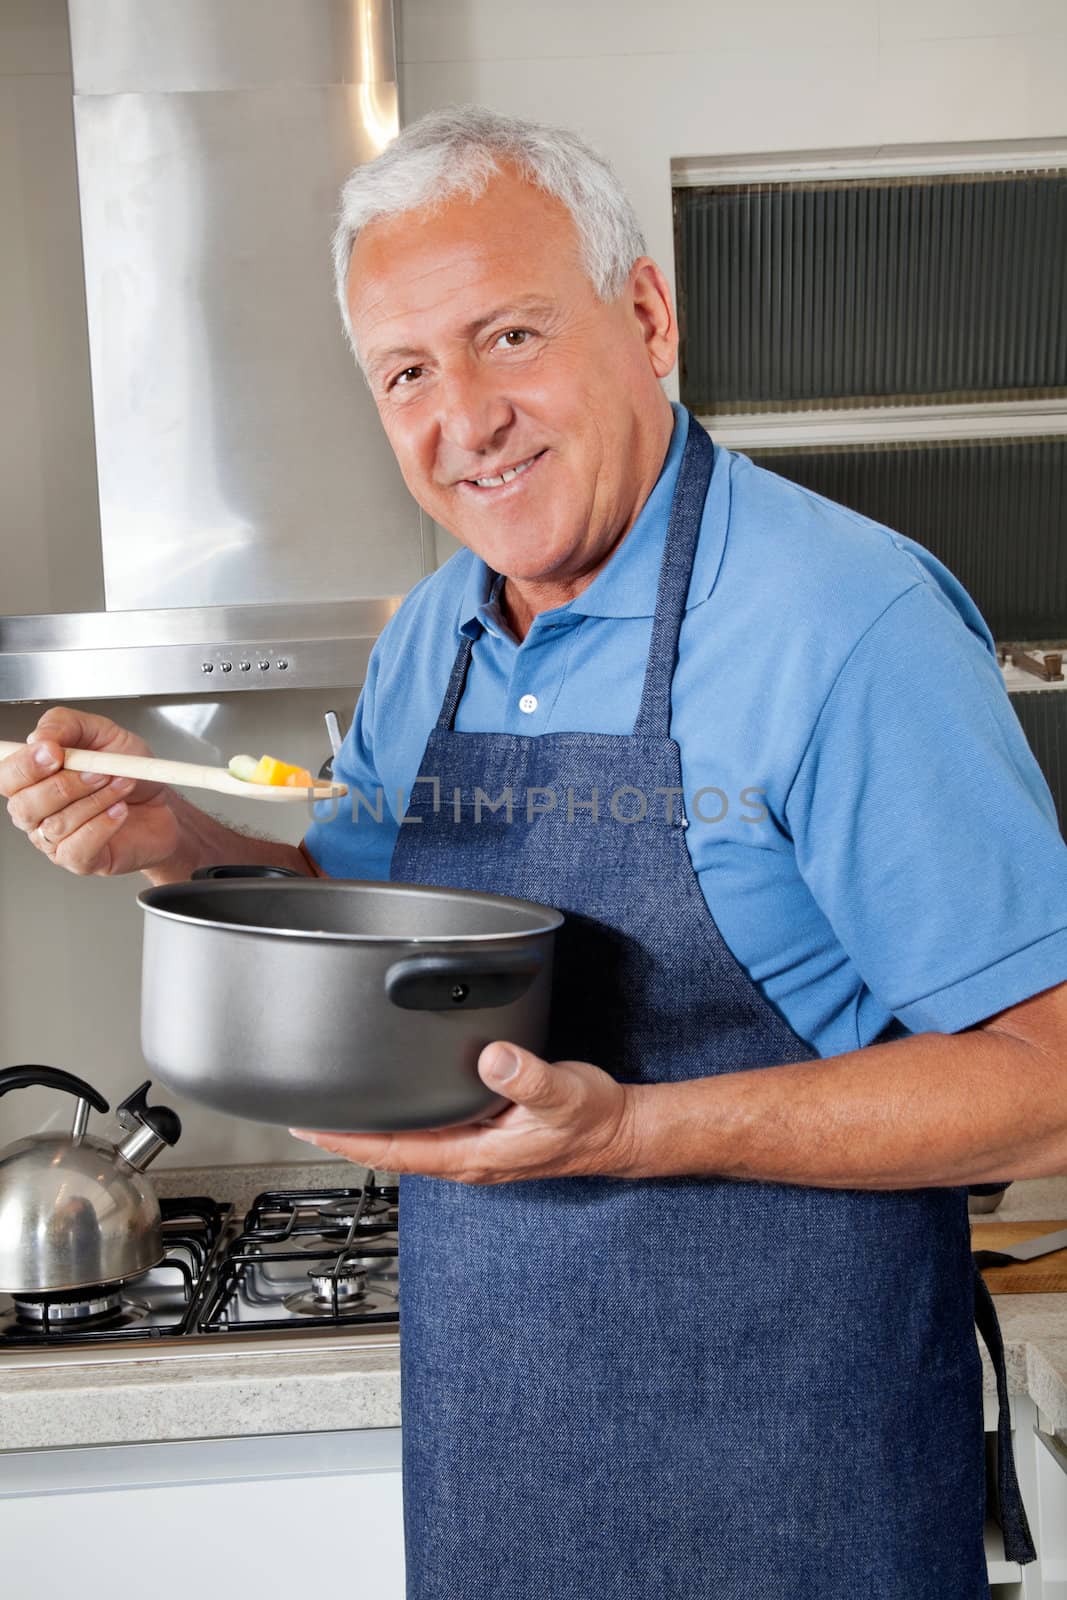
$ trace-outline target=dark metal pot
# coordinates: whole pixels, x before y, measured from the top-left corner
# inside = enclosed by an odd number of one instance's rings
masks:
[[[149,889],[137,897],[143,909],[142,1046],[145,1058],[170,1088],[218,1110],[257,1121],[314,1129],[390,1131],[447,1126],[486,1116],[507,1103],[484,1086],[475,1067],[482,1047],[503,1038],[540,1053],[546,1041],[554,938],[562,914],[531,902],[486,894],[393,883],[315,880],[269,868],[220,867],[187,882]]]

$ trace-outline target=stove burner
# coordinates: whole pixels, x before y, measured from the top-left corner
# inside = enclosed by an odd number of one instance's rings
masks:
[[[321,1205],[317,1210],[323,1224],[321,1231],[323,1236],[347,1233],[356,1217],[359,1201],[347,1198]],[[365,1227],[389,1225],[395,1226],[397,1221],[397,1198],[390,1198],[388,1190],[369,1195],[359,1217],[358,1227]]]
[[[299,1248],[320,1254],[324,1243],[348,1244],[364,1230],[374,1229],[377,1234],[398,1228],[398,1210],[396,1202],[376,1195],[369,1197],[363,1210],[356,1222],[358,1200],[344,1199],[317,1207],[314,1217],[315,1228],[313,1233],[295,1241]]]
[[[335,1308],[342,1311],[367,1298],[367,1269],[346,1260],[330,1269],[313,1269],[307,1275],[310,1281],[310,1289],[298,1291],[286,1297],[283,1302],[287,1309],[301,1314],[314,1315],[332,1314]]]
[[[125,1298],[119,1288],[110,1289],[102,1288],[96,1292],[80,1298],[31,1297],[13,1296],[16,1321],[47,1329],[86,1325],[90,1323],[109,1326],[119,1321],[125,1326],[140,1320],[148,1314],[148,1306],[141,1302]]]

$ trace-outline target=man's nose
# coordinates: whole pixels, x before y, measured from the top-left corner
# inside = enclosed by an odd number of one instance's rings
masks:
[[[465,365],[448,373],[438,391],[441,404],[439,424],[443,437],[456,448],[472,455],[480,455],[492,451],[507,432],[514,415],[511,403],[500,389],[494,376],[478,368]]]

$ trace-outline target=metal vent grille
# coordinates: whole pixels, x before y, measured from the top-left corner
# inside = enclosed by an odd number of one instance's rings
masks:
[[[773,471],[915,539],[941,560],[968,589],[997,639],[1035,640],[1067,638],[1067,437],[1034,438],[820,447],[799,451],[767,450],[750,452],[753,460]]]
[[[674,195],[680,320],[683,336],[682,395],[689,408],[703,412],[1042,397],[1067,394],[1067,171],[677,188]]]
[[[1067,839],[1067,692],[1047,691],[1012,695],[1012,702],[1034,754],[1047,780],[1056,803],[1061,832]]]

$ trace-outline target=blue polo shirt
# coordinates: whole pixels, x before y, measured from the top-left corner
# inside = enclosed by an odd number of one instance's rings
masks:
[[[1051,795],[1007,697],[987,626],[966,591],[929,552],[905,537],[757,467],[742,455],[716,446],[673,682],[671,731],[680,748],[689,855],[711,913],[735,958],[799,1036],[824,1058],[907,1032],[956,1032],[1067,978],[1067,848],[1059,834]],[[353,723],[334,767],[356,804],[321,808],[305,839],[311,855],[331,877],[386,879],[397,832],[463,633],[474,639],[470,667],[456,729],[530,735],[561,731],[631,733],[639,706],[667,521],[689,423],[685,410],[675,406],[675,427],[659,479],[630,531],[592,583],[570,603],[537,616],[521,645],[507,630],[486,563],[465,549],[413,589],[377,641]],[[636,815],[642,799],[619,795],[618,813]]]

